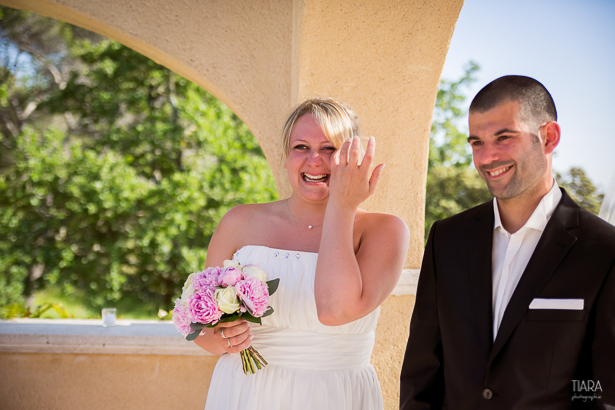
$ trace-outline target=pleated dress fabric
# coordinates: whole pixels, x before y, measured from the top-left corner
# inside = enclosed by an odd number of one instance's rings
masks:
[[[242,264],[255,264],[264,269],[269,279],[280,278],[278,291],[271,298],[271,305],[275,311],[271,316],[263,319],[263,325],[252,324],[253,346],[270,365],[254,374],[244,375],[239,354],[226,354],[220,357],[211,380],[205,410],[283,410],[296,409],[335,410],[379,410],[383,408],[381,389],[375,372],[369,361],[374,345],[375,331],[380,309],[361,319],[342,326],[325,326],[320,323],[317,316],[314,291],[314,277],[318,253],[294,251],[251,245],[242,248],[235,253],[234,259]]]

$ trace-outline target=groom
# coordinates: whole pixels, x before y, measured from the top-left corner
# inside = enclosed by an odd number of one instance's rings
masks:
[[[494,200],[433,224],[426,246],[401,376],[401,409],[495,409],[552,409],[587,408],[614,409],[615,403],[615,228],[577,206],[552,177],[552,153],[561,138],[554,101],[542,84],[530,77],[504,76],[490,83],[479,92],[471,104],[469,117],[470,143],[476,168],[486,182]]]

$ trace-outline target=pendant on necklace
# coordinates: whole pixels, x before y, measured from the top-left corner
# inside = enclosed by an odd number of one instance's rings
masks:
[[[314,227],[312,225],[308,225],[308,228],[311,229]]]

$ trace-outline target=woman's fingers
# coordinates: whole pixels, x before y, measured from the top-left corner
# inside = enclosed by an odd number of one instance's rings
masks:
[[[349,150],[350,152],[348,163],[349,165],[353,165],[357,164],[357,166],[360,162],[360,156],[362,147],[361,146],[360,137],[356,136],[352,138],[350,148]]]
[[[219,334],[221,338],[227,339],[242,334],[248,330],[249,330],[249,322],[242,319],[231,322],[223,323],[218,324],[215,329],[214,334]]]
[[[364,156],[363,157],[361,164],[361,166],[365,168],[365,169],[369,169],[372,163],[375,153],[375,145],[376,147],[375,139],[374,137],[370,137],[368,141]]]
[[[332,165],[332,169],[334,165],[335,166],[339,166],[340,160],[340,150],[336,150],[332,155],[331,160]]]
[[[236,321],[225,323],[221,323],[217,325],[213,334],[218,336],[218,341],[227,353],[236,353],[246,348],[250,343],[253,337],[251,334],[249,322],[240,319]]]
[[[359,136],[346,140],[338,152],[332,157],[330,194],[337,199],[352,206],[357,206],[375,192],[384,165],[380,164],[371,172],[370,171],[375,155],[375,151],[376,143],[374,138],[370,137],[364,151]],[[348,158],[347,162],[344,162],[344,158]]]
[[[371,196],[375,191],[379,180],[383,169],[384,169],[385,164],[379,164],[374,170],[371,177],[369,181],[369,195]]]
[[[251,343],[254,336],[250,335],[242,341],[235,345],[234,345],[232,340],[230,343],[232,347],[227,346],[225,349],[229,353],[238,353],[250,346]]]
[[[242,333],[236,336],[230,337],[224,341],[226,344],[225,349],[230,353],[238,352],[246,348],[250,343],[253,337],[250,333],[249,329]]]
[[[352,140],[353,139],[349,138],[343,144],[340,150],[339,157],[339,163],[337,164],[344,166],[348,164],[348,155]]]

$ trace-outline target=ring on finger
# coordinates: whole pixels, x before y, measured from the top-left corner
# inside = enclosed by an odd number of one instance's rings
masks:
[[[220,333],[222,338],[224,339],[228,339],[228,337],[225,337],[224,334],[224,329],[222,329]]]
[[[230,343],[230,341],[227,337],[226,339],[229,347],[231,348],[235,347]]]

